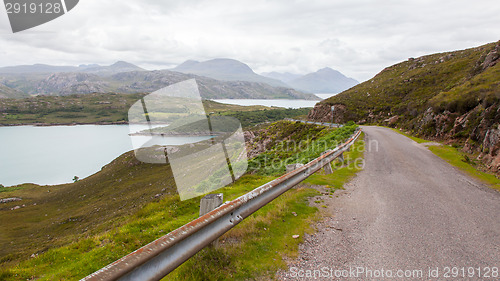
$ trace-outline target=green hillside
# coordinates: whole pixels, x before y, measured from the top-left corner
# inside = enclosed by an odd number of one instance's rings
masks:
[[[112,229],[115,224],[123,224],[125,217],[135,212],[146,204],[154,201],[158,201],[157,197],[163,196],[167,194],[176,194],[175,184],[170,170],[167,165],[158,165],[141,163],[137,160],[132,152],[127,152],[103,168],[100,172],[75,183],[52,186],[41,186],[30,184],[0,189],[0,198],[21,198],[23,200],[0,204],[0,224],[3,228],[0,232],[0,264],[28,258],[30,255],[46,251],[51,248],[67,244],[77,239]]]
[[[484,108],[495,103],[500,99],[499,93],[500,87],[500,64],[496,64],[500,53],[500,43],[492,43],[480,47],[459,51],[429,55],[418,58],[411,58],[404,62],[388,67],[373,78],[342,93],[321,102],[321,104],[343,104],[348,108],[344,118],[348,120],[355,120],[380,121],[390,115],[396,115],[407,121],[417,117],[424,111],[431,107],[435,112],[442,112],[447,110],[453,113],[463,114],[481,104]]]

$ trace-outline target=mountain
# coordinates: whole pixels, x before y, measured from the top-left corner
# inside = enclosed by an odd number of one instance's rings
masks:
[[[99,65],[92,67],[87,67],[82,70],[83,72],[95,74],[100,75],[111,75],[124,72],[137,71],[145,71],[145,69],[139,67],[133,64],[123,61],[119,61],[109,66],[99,66]]]
[[[152,92],[175,83],[194,78],[198,81],[201,96],[208,99],[238,98],[243,99],[306,99],[313,100],[318,98],[289,88],[271,86],[265,83],[242,81],[220,81],[210,78],[166,70],[160,71],[135,71],[112,73],[121,69],[127,69],[132,66],[125,64],[114,65],[107,67],[101,67],[83,72],[64,72],[48,74],[0,74],[0,82],[9,86],[5,88],[5,92],[14,90],[27,95],[50,95],[61,96],[75,94],[104,93],[112,92],[125,93],[139,93]],[[0,97],[13,97],[11,92]]]
[[[53,73],[81,72],[93,73],[100,75],[110,75],[122,72],[133,71],[144,71],[144,69],[130,63],[119,61],[109,66],[102,66],[95,64],[75,66],[57,66],[42,64],[26,65],[14,66],[0,67],[0,75],[3,74],[15,75],[16,74],[30,74]]]
[[[29,95],[24,93],[21,91],[14,89],[11,88],[3,84],[0,84],[0,99],[3,98],[22,98],[29,97]]]
[[[435,54],[414,58],[386,68],[373,78],[350,89],[319,103],[308,116],[313,120],[331,120],[331,105],[335,105],[335,119],[341,122],[352,120],[362,123],[384,124],[403,129],[417,135],[463,145],[464,151],[474,153],[493,171],[500,173],[500,41],[478,47],[464,50]]]
[[[217,59],[201,62],[189,60],[172,69],[171,70],[187,74],[193,74],[197,75],[225,81],[244,81],[266,83],[272,86],[279,87],[289,87],[281,81],[256,74],[249,66],[239,61],[231,59],[224,59]]]
[[[292,80],[287,83],[295,89],[302,90],[307,92],[316,93],[338,93],[350,88],[355,85],[360,83],[354,79],[346,77],[340,72],[327,67],[314,72]]]
[[[264,72],[266,73],[262,73],[262,76],[268,77],[274,79],[282,81],[286,83],[287,83],[295,79],[302,77],[304,75],[298,74],[294,74],[287,72],[283,73],[275,72]]]

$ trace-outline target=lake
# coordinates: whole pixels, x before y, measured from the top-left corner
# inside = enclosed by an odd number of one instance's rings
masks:
[[[74,175],[83,178],[93,174],[122,154],[133,149],[132,142],[138,147],[150,138],[142,136],[130,137],[129,133],[147,129],[147,126],[133,126],[129,129],[129,125],[80,125],[76,126],[60,126],[42,127],[28,126],[0,127],[0,185],[9,186],[24,183],[36,183],[41,185],[67,183],[72,182]],[[166,138],[156,137],[163,139],[157,143],[176,145],[200,141],[209,137],[170,137]]]

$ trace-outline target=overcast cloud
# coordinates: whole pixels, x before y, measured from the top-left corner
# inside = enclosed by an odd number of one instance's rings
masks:
[[[257,72],[274,71],[300,73],[312,72],[327,66],[338,70],[351,77],[363,81],[372,77],[385,67],[406,59],[432,53],[462,49],[500,40],[500,5],[498,0],[385,0],[373,1],[363,0],[323,1],[259,0],[245,1],[223,0],[160,1],[150,0],[137,1],[127,0],[81,0],[77,6],[67,14],[51,22],[23,32],[12,34],[4,8],[0,9],[0,66],[41,63],[60,65],[73,65],[95,63],[108,65],[118,60],[124,60],[149,69],[161,69],[174,66],[188,59],[203,60],[223,57],[236,59],[246,63]]]

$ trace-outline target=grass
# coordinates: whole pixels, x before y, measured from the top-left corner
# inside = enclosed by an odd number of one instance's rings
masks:
[[[364,136],[363,132],[359,138],[352,147],[350,151],[344,153],[344,162],[340,162],[339,160],[334,160],[332,163],[332,167],[335,169],[333,174],[328,175],[321,173],[316,173],[311,176],[304,181],[304,183],[312,185],[321,185],[331,189],[331,193],[339,189],[343,189],[343,185],[356,175],[355,174],[362,169],[362,161],[359,160],[362,159],[365,149]]]
[[[439,157],[443,159],[453,166],[458,168],[462,171],[470,176],[479,180],[491,188],[500,191],[500,180],[493,174],[484,172],[478,169],[478,165],[475,161],[471,160],[468,154],[454,147],[448,145],[440,144],[442,145],[429,146],[428,149],[432,152]],[[425,143],[430,141],[423,139],[412,136],[393,128],[390,129],[401,134],[419,143]]]
[[[22,196],[25,207],[13,211],[9,208],[20,202],[2,204],[0,211],[0,223],[2,227],[0,234],[2,249],[0,263],[0,280],[75,280],[83,277],[194,219],[198,215],[199,197],[181,202],[175,191],[172,178],[167,165],[156,165],[139,163],[130,152],[121,156],[92,176],[72,184],[53,186],[26,185],[2,189],[1,198]],[[271,278],[276,270],[285,266],[284,256],[295,258],[298,252],[298,244],[302,241],[304,233],[311,232],[310,223],[317,218],[317,209],[308,205],[308,198],[320,194],[315,190],[309,187],[307,181],[304,186],[290,190],[245,220],[221,238],[223,247],[217,249],[207,248],[173,272],[165,280],[243,280],[252,279],[262,276]],[[235,183],[220,190],[224,195],[224,200],[231,200],[275,178],[276,175],[246,174]],[[321,184],[340,178],[348,180],[347,170],[340,169],[330,176],[315,175],[308,180]],[[294,133],[296,124],[284,121],[280,128]],[[339,180],[328,184],[340,187],[343,182]],[[324,132],[320,129],[315,129],[326,137],[332,132]],[[291,237],[296,234],[301,235],[297,240]],[[302,136],[307,136],[305,128]]]

